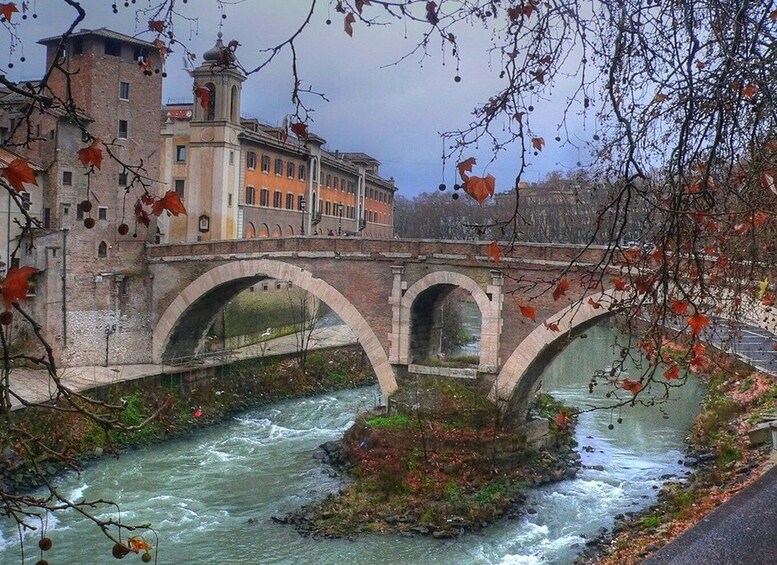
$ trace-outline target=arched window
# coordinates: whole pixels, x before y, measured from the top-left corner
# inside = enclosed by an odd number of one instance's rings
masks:
[[[265,238],[269,237],[269,228],[267,224],[263,224],[260,226],[259,237],[261,238]]]
[[[107,244],[105,241],[101,241],[98,246],[98,257],[103,258],[107,257]]]
[[[214,83],[206,83],[205,86],[209,91],[209,98],[207,107],[206,112],[206,120],[211,121],[215,119],[216,99],[216,89]]]
[[[280,226],[278,225],[276,225],[273,230],[272,235],[272,237],[282,237],[282,231]]]
[[[294,229],[291,225],[287,225],[287,230],[286,232],[288,236],[293,236],[294,234]]]
[[[256,231],[255,227],[253,223],[249,222],[246,227],[244,237],[247,238],[255,238],[256,236]]]
[[[230,120],[236,123],[239,121],[239,117],[238,90],[237,86],[233,85],[231,90],[230,103]]]

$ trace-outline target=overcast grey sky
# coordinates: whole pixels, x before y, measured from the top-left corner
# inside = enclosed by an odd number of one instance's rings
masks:
[[[396,22],[390,26],[354,25],[353,38],[343,32],[343,15],[329,10],[328,0],[320,0],[309,29],[298,39],[297,50],[299,72],[303,85],[324,93],[330,102],[311,97],[306,100],[315,110],[310,128],[325,139],[330,150],[367,152],[382,162],[381,175],[394,177],[401,192],[407,196],[434,190],[443,179],[449,186],[456,182],[455,162],[448,162],[443,173],[439,132],[463,128],[468,124],[473,106],[488,99],[499,84],[499,62],[488,58],[489,33],[474,27],[462,30],[457,37],[461,48],[460,82],[454,82],[456,63],[448,52],[444,58],[439,39],[430,44],[426,60],[416,54],[395,65],[391,65],[414,48],[423,27]],[[260,60],[259,50],[277,44],[298,29],[309,7],[309,0],[246,0],[227,7],[225,20],[221,18],[214,0],[190,0],[186,5],[178,1],[179,10],[196,21],[179,20],[175,35],[199,55],[214,45],[220,23],[226,41],[235,38],[242,44],[236,54],[245,68],[253,68]],[[292,112],[290,54],[284,51],[267,69],[250,76],[244,85],[242,114],[279,125],[285,114]],[[40,38],[62,33],[72,10],[59,0],[37,0],[37,18],[13,18],[25,43],[10,58],[14,68],[7,71],[12,79],[39,78],[43,69],[43,49],[34,42]],[[533,128],[546,139],[546,149],[532,160],[524,180],[535,181],[551,171],[570,169],[589,158],[585,149],[561,148],[554,141],[558,118],[550,105],[534,119]],[[134,16],[136,8],[148,5],[142,0],[126,9],[119,0],[119,15],[112,14],[111,0],[81,0],[88,15],[81,28],[107,27],[152,41],[154,36],[146,31],[148,18]],[[515,155],[506,154],[485,169],[491,155],[489,147],[481,147],[464,155],[479,158],[473,174],[493,174],[497,180],[497,191],[511,189],[516,169]],[[169,57],[162,101],[192,99],[192,81],[183,69],[181,48]],[[572,133],[583,142],[594,133],[580,122]],[[7,54],[8,35],[4,39]]]

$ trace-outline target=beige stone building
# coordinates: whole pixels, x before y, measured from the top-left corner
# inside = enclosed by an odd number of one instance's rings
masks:
[[[324,139],[312,132],[304,136],[289,135],[285,129],[240,116],[243,76],[239,69],[229,64],[228,49],[219,38],[215,46],[203,55],[203,64],[193,71],[195,94],[191,102],[167,105],[162,112],[162,152],[160,177],[166,189],[175,190],[187,207],[188,216],[160,218],[160,237],[162,242],[174,242],[263,237],[282,237],[312,234],[388,238],[393,236],[393,202],[396,189],[393,180],[380,177],[380,162],[370,155],[326,150]],[[208,94],[203,102],[203,88]]]

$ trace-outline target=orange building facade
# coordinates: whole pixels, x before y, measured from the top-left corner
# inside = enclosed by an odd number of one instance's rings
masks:
[[[286,134],[285,129],[264,124],[255,119],[240,118],[241,85],[245,78],[237,68],[223,66],[224,47],[219,37],[217,45],[203,56],[204,64],[194,71],[195,85],[209,89],[208,107],[203,107],[201,98],[194,98],[191,103],[170,105],[163,107],[161,177],[165,189],[178,191],[189,214],[160,221],[161,242],[174,242],[307,235],[383,238],[393,238],[393,202],[396,189],[393,179],[382,179],[379,160],[363,153],[342,153],[325,149],[325,140],[312,132],[302,139]]]

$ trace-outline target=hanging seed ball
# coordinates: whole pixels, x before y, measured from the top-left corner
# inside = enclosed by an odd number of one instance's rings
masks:
[[[446,185],[443,183],[441,183],[438,187],[439,190],[442,191],[446,190]]]
[[[623,419],[624,418],[620,417],[617,420],[618,425],[623,423]]]
[[[118,233],[121,235],[127,235],[129,231],[129,226],[125,223],[123,223],[118,226]]]
[[[453,193],[452,195],[452,199],[455,200],[456,200],[460,197],[459,196],[457,193]]]
[[[327,19],[326,21],[326,25],[331,25],[332,22],[331,19]]]
[[[122,559],[130,552],[129,548],[119,543],[115,543],[112,549],[112,555],[117,559]]]
[[[46,551],[52,548],[52,540],[47,537],[43,537],[39,540],[38,544],[39,548],[43,551]]]
[[[0,324],[5,325],[7,325],[6,326],[11,324],[13,320],[13,315],[11,311],[6,310],[1,313],[0,314]]]
[[[461,77],[458,75],[457,74],[454,78],[454,81],[458,83],[459,82],[461,82]]]
[[[609,431],[614,429],[614,426],[611,422],[608,426]]]
[[[145,552],[141,557],[142,562],[149,563],[152,559],[151,553],[147,552]]]
[[[83,212],[87,213],[91,211],[93,207],[93,205],[90,200],[85,200],[80,203],[81,208]]]
[[[88,217],[84,219],[84,226],[88,229],[92,229],[95,225],[95,221],[92,217]]]
[[[37,561],[35,565],[49,565],[48,561],[44,559],[39,559],[41,560]]]
[[[593,136],[593,140],[598,141],[600,139],[599,135],[595,134]]]

